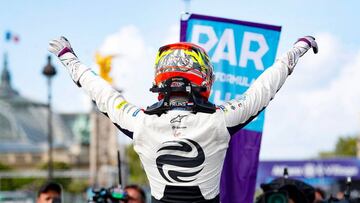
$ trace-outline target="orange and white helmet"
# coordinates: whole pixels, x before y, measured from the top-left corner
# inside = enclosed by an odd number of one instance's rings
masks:
[[[204,87],[205,91],[200,92],[200,95],[206,99],[208,99],[210,94],[211,89],[214,79],[213,71],[213,67],[210,61],[209,57],[203,48],[194,44],[185,42],[181,42],[163,46],[159,48],[155,63],[155,72],[154,87],[162,87],[166,81],[172,78],[184,78],[190,81],[192,86],[199,87]]]

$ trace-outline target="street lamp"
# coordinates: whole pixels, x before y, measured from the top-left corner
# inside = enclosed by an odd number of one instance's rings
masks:
[[[53,155],[52,157],[53,151],[53,144],[52,125],[52,111],[51,104],[52,90],[51,85],[52,77],[56,75],[56,71],[55,67],[51,64],[51,58],[50,54],[47,58],[47,64],[44,68],[42,72],[43,75],[47,78],[48,96],[48,178],[50,181],[53,177]]]

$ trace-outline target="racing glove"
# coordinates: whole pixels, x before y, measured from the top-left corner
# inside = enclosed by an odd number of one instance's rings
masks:
[[[294,68],[297,63],[299,58],[305,54],[308,50],[312,48],[314,53],[317,54],[318,52],[318,47],[314,37],[310,36],[304,36],[306,37],[299,38],[295,43],[292,49],[287,52],[287,57],[288,61],[287,62],[289,71],[289,75],[293,72]]]
[[[80,86],[79,80],[82,74],[91,69],[89,67],[88,69],[85,65],[81,64],[79,60],[73,50],[70,44],[70,43],[65,37],[61,36],[60,38],[51,40],[49,44],[48,50],[56,56],[57,56],[63,65],[65,66],[69,73],[73,81],[79,86]]]

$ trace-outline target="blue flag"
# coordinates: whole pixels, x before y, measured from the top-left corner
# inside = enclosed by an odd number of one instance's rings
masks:
[[[240,97],[260,74],[274,63],[281,31],[281,27],[277,26],[234,20],[215,17],[192,14],[181,20],[180,40],[194,43],[199,45],[205,49],[208,53],[214,66],[215,81],[212,88],[212,92],[209,99],[216,104]],[[262,112],[251,122],[233,136],[230,141],[222,172],[220,194],[222,203],[248,203],[253,202],[261,139],[264,121],[264,112]]]
[[[10,31],[7,31],[5,34],[5,41],[10,41],[11,40],[11,36],[12,36]]]

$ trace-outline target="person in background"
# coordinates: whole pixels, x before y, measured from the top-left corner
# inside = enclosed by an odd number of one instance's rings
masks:
[[[128,199],[127,203],[145,203],[146,201],[146,195],[143,189],[137,185],[129,185],[124,188],[128,195]]]
[[[344,194],[344,192],[341,191],[337,192],[336,197],[336,198],[341,200],[342,199],[345,197]]]
[[[315,197],[315,189],[310,185],[300,180],[284,177],[280,177],[282,178],[277,178],[268,183],[261,184],[261,189],[263,190],[263,194],[256,198],[256,203],[279,202],[283,202],[287,200],[288,203],[314,203]]]
[[[324,201],[326,197],[326,194],[324,190],[318,187],[316,188],[315,189],[315,198],[314,202],[316,202],[314,203]]]
[[[62,188],[61,185],[55,182],[46,182],[46,183],[42,185],[38,191],[36,203],[61,203]]]

